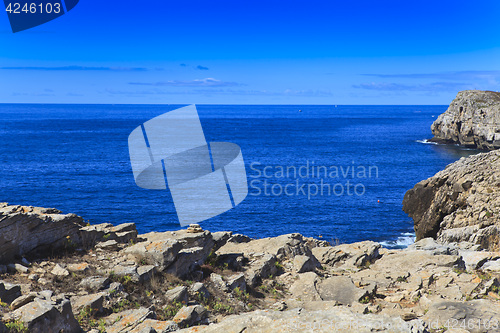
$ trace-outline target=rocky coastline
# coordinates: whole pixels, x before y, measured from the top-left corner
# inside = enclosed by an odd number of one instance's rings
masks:
[[[403,210],[413,218],[417,240],[406,249],[390,250],[370,241],[339,245],[293,233],[270,238],[256,239],[229,231],[211,232],[195,224],[184,230],[138,234],[134,223],[90,225],[81,217],[54,209],[0,203],[0,332],[70,333],[83,332],[102,333],[207,332],[241,333],[292,332],[396,332],[429,333],[500,332],[500,151],[491,151],[460,159],[432,177],[417,184],[404,195]],[[500,94],[492,92],[466,91],[459,93],[448,109],[432,126],[434,141],[454,143],[481,149],[500,148],[500,120]]]
[[[500,327],[500,253],[481,250],[480,246],[465,242],[440,243],[431,238],[424,238],[404,250],[388,250],[371,241],[331,246],[328,242],[293,234],[263,239],[254,239],[229,232],[208,232],[195,224],[184,230],[138,234],[132,223],[114,226],[110,224],[86,225],[80,217],[51,209],[1,204],[0,209],[0,231],[3,238],[0,259],[0,332],[322,332],[445,332],[494,332],[493,327]],[[465,330],[460,328],[463,322],[470,326]]]
[[[496,150],[486,153],[481,153],[461,159],[451,164],[431,178],[421,181],[405,194],[403,202],[403,210],[413,219],[417,240],[429,237],[436,238],[440,243],[461,242],[468,242],[485,250],[500,251],[500,151]]]
[[[496,149],[500,148],[500,93],[491,91],[467,90],[459,92],[446,111],[438,117],[431,127],[431,131],[434,136],[431,141],[443,143],[453,143],[472,148],[487,150]]]

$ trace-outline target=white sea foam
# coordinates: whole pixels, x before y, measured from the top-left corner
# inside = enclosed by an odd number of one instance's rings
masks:
[[[428,139],[424,139],[422,140],[417,140],[415,141],[419,143],[428,144],[437,145],[439,143],[430,141]]]
[[[403,233],[395,240],[389,240],[380,242],[381,245],[386,248],[393,249],[400,249],[405,248],[414,243],[416,237],[414,233],[406,232],[408,233]]]

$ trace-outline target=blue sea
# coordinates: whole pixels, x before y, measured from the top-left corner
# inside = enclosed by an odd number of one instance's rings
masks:
[[[223,105],[196,105],[207,141],[225,141],[235,143],[241,147],[250,187],[248,197],[233,209],[201,223],[202,227],[211,231],[228,230],[258,238],[296,232],[325,240],[344,243],[368,240],[378,241],[389,247],[405,247],[413,241],[413,222],[402,210],[403,195],[418,182],[431,176],[459,158],[477,152],[455,146],[430,144],[425,141],[432,137],[430,126],[437,116],[446,110],[447,106],[393,106]],[[14,204],[53,207],[82,216],[91,223],[109,222],[115,224],[134,222],[140,232],[175,230],[180,227],[169,190],[148,190],[137,187],[132,174],[128,150],[128,134],[145,121],[181,106],[177,105],[70,105],[0,104],[0,200]],[[322,183],[324,192],[312,196]],[[280,192],[289,184],[288,195]]]

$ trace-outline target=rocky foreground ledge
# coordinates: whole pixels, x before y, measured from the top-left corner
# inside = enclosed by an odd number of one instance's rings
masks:
[[[434,136],[432,140],[436,142],[453,143],[480,149],[495,149],[500,148],[500,93],[491,91],[468,90],[459,92],[448,108],[445,113],[441,114],[432,125],[431,129]]]
[[[85,225],[77,215],[63,215],[58,210],[2,204],[0,208],[0,230],[2,251],[0,255],[0,332],[260,332],[498,332],[500,325],[499,279],[500,275],[500,252],[480,251],[477,245],[465,242],[441,244],[430,238],[423,239],[404,250],[388,250],[371,241],[333,246],[326,242],[293,234],[263,239],[254,239],[229,232],[210,232],[193,225],[186,230],[138,235],[134,224],[110,225]]]

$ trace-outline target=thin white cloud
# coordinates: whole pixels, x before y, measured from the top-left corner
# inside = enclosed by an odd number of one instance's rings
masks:
[[[359,89],[382,91],[422,91],[426,92],[433,91],[456,91],[476,88],[472,85],[467,83],[445,82],[435,82],[426,84],[422,84],[410,85],[397,83],[375,82],[369,83],[363,83],[351,86],[354,88]]]
[[[362,74],[360,75],[382,78],[394,78],[417,79],[424,79],[447,80],[455,81],[482,80],[496,80],[500,78],[500,70],[490,70],[486,71],[474,70],[469,71],[451,71],[447,72],[427,73],[420,73],[386,74]]]
[[[203,78],[205,79],[185,80],[175,80],[155,82],[129,82],[130,85],[150,86],[154,86],[159,87],[159,86],[182,87],[222,87],[239,86],[244,85],[236,82],[223,81],[212,78]]]

